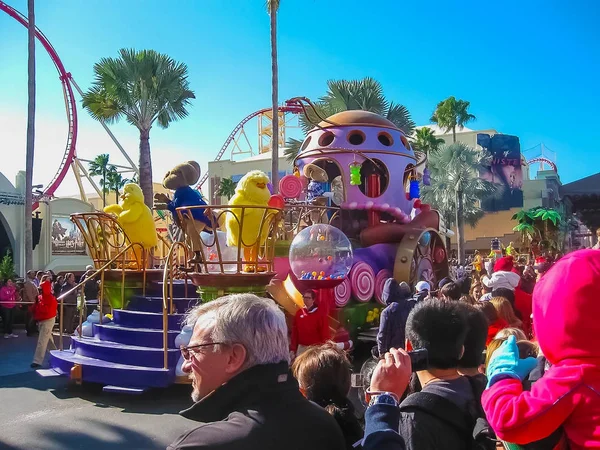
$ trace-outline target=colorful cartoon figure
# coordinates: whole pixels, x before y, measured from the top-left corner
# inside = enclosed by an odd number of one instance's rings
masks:
[[[244,250],[244,259],[249,262],[258,261],[257,247],[263,245],[269,232],[269,222],[271,217],[267,209],[259,208],[246,208],[243,213],[241,208],[232,208],[226,218],[225,224],[227,231],[227,246],[242,246]],[[267,187],[270,178],[262,171],[255,170],[247,173],[238,183],[235,194],[229,202],[229,206],[258,206],[267,208],[271,195]],[[244,269],[249,272],[256,271],[256,264],[247,264]],[[240,233],[240,226],[243,220],[243,229]],[[258,270],[263,270],[259,266]]]
[[[118,204],[111,205],[104,207],[104,212],[116,215],[119,223],[132,243],[140,243],[146,249],[150,249],[154,247],[158,244],[158,240],[154,221],[151,210],[144,204],[144,197],[141,189],[137,184],[129,183],[124,186],[121,197],[122,201]]]
[[[166,173],[163,179],[163,186],[168,189],[174,191],[173,199],[171,200],[167,195],[160,193],[155,194],[154,199],[154,205],[155,209],[167,209],[171,212],[174,221],[184,232],[187,237],[191,242],[191,245],[194,255],[187,263],[192,264],[203,263],[201,255],[201,244],[200,233],[205,230],[212,231],[212,224],[210,219],[205,213],[205,208],[195,208],[183,213],[183,219],[181,224],[176,209],[187,206],[204,206],[206,203],[199,192],[190,186],[197,183],[200,177],[200,167],[198,163],[194,161],[188,161],[178,165]]]

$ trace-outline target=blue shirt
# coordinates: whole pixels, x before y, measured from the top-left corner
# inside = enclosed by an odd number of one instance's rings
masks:
[[[200,192],[188,186],[183,186],[176,190],[172,201],[168,203],[167,207],[174,217],[177,217],[176,209],[181,207],[190,206],[197,206],[206,205],[206,203],[201,196]],[[190,210],[190,211],[194,220],[200,221],[210,226],[212,226],[210,219],[206,217],[204,208],[198,208]]]

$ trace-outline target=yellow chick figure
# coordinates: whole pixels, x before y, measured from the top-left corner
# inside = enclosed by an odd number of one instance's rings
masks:
[[[242,246],[244,251],[244,260],[249,261],[257,261],[258,257],[256,244],[260,237],[259,245],[263,245],[268,235],[269,227],[268,220],[265,220],[265,209],[257,208],[246,208],[242,214],[242,208],[231,208],[226,218],[225,225],[227,233],[227,246]],[[254,170],[249,172],[238,182],[235,194],[229,202],[229,206],[254,206],[267,207],[271,195],[268,189],[269,178],[265,173],[259,170]],[[255,271],[254,265],[245,266],[245,271]],[[243,218],[243,229],[240,237],[240,226]],[[259,238],[259,232],[262,224],[263,229]]]
[[[111,205],[104,207],[104,212],[116,215],[119,223],[132,243],[140,243],[146,250],[155,247],[158,243],[158,239],[154,221],[151,210],[144,204],[144,197],[141,189],[137,184],[129,183],[124,186],[121,197],[122,201],[118,204]]]

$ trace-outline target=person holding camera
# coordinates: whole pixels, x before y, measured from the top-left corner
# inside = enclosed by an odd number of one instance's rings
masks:
[[[412,371],[410,355],[402,349],[393,348],[385,354],[374,371],[367,396],[370,403],[365,414],[365,436],[362,442],[363,449],[374,449],[378,448],[412,450],[444,449],[448,450],[472,448],[473,423],[466,418],[476,419],[477,399],[469,377],[462,376],[458,371],[459,363],[464,352],[464,344],[468,327],[464,304],[432,299],[420,303],[412,310],[407,323],[407,337],[414,350],[426,349],[428,354],[426,367],[414,369],[422,387],[422,392],[409,395],[400,405],[399,401],[408,386]]]

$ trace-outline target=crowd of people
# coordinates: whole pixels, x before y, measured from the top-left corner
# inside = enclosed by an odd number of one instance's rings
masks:
[[[192,309],[186,320],[194,329],[189,345],[181,348],[185,361],[183,369],[192,379],[194,405],[181,414],[203,424],[178,438],[168,449],[353,449],[491,449],[503,444],[532,449],[577,448],[600,448],[600,336],[595,330],[595,313],[600,311],[597,300],[600,290],[600,251],[582,250],[566,255],[551,265],[523,267],[510,256],[498,259],[489,273],[475,271],[458,279],[443,279],[435,286],[420,281],[414,291],[406,283],[387,280],[383,295],[388,305],[382,313],[376,353],[379,358],[366,395],[368,406],[361,421],[349,399],[351,366],[347,353],[333,342],[323,342],[323,324],[313,292],[305,293],[306,308],[296,316],[290,352],[285,316],[274,302],[248,294],[231,295]],[[410,351],[428,354],[425,366],[412,368]]]
[[[80,293],[76,287],[78,283],[74,274],[56,275],[52,270],[48,271],[28,271],[24,279],[16,282],[12,279],[0,281],[0,308],[4,339],[18,338],[18,334],[14,333],[13,327],[15,318],[20,309],[23,313],[24,321],[27,337],[38,337],[37,344],[31,367],[35,369],[40,368],[44,360],[47,348],[56,349],[52,333],[56,325],[60,313],[57,298],[61,296],[63,301],[62,314],[63,333],[72,334],[76,326],[76,318],[78,311],[78,297]],[[83,285],[83,293],[87,304],[93,304],[98,297],[99,289],[98,281],[89,277],[95,272],[92,266],[87,266],[85,272],[80,279],[80,283],[86,281]]]

